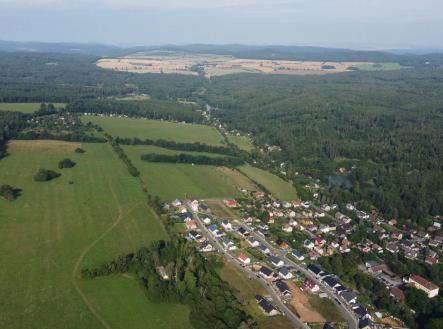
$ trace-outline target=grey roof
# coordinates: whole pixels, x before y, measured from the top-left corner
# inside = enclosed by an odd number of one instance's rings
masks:
[[[341,293],[341,297],[348,302],[353,301],[351,300],[356,299],[357,295],[353,292],[349,291],[344,291]]]

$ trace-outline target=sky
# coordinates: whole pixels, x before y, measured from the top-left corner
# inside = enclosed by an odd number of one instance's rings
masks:
[[[202,43],[213,44],[237,43],[242,44],[304,45],[342,47],[366,49],[421,48],[443,48],[443,0],[0,0],[0,39],[18,41],[104,43],[122,46]]]

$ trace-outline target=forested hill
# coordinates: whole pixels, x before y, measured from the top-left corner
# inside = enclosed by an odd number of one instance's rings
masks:
[[[208,85],[207,102],[220,107],[216,114],[231,127],[254,134],[260,143],[276,144],[282,147],[283,152],[275,157],[281,161],[289,159],[292,165],[289,169],[290,174],[301,169],[304,173],[319,177],[326,183],[330,175],[338,174],[338,167],[344,166],[351,171],[347,174],[354,184],[352,191],[341,191],[337,188],[332,188],[328,195],[339,201],[350,200],[363,201],[361,206],[368,208],[373,204],[387,215],[422,222],[429,215],[443,214],[443,77],[443,72],[439,70],[402,70],[389,72],[369,73],[359,72],[319,77],[270,76],[243,75],[227,76],[212,79]]]
[[[200,89],[202,78],[171,74],[153,75],[145,75],[100,69],[96,65],[96,61],[100,58],[95,56],[78,54],[19,52],[0,52],[0,102],[67,102],[81,98],[101,98],[111,96],[126,95],[133,92],[144,93],[156,98],[165,99],[189,98],[192,94]]]

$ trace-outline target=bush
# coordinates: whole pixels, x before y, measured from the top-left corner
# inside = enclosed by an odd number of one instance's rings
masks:
[[[85,153],[86,151],[84,149],[80,148],[76,148],[75,151],[75,153]]]
[[[20,193],[20,189],[14,188],[12,186],[8,185],[3,185],[1,186],[0,187],[0,196],[9,201],[13,201],[18,197]]]
[[[60,169],[67,168],[71,168],[75,166],[76,164],[75,162],[67,158],[62,160],[61,160],[58,165],[59,170]]]
[[[49,181],[58,177],[62,175],[61,174],[51,170],[47,170],[42,168],[34,175],[34,180],[39,182],[48,181]]]

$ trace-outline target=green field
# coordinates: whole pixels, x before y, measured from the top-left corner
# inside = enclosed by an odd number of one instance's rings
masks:
[[[127,169],[117,158],[108,144],[82,144],[86,154],[76,154],[73,150],[81,144],[50,141],[14,141],[9,148],[10,155],[0,161],[0,184],[9,184],[22,189],[22,194],[14,203],[0,199],[0,255],[2,262],[0,273],[0,301],[2,308],[0,315],[0,328],[103,328],[102,318],[111,328],[149,328],[144,321],[154,318],[157,324],[165,323],[171,319],[171,311],[182,327],[190,327],[186,309],[173,305],[154,305],[141,299],[141,291],[132,284],[121,280],[105,279],[86,280],[79,278],[78,272],[86,266],[94,266],[114,258],[118,255],[130,252],[157,239],[168,238],[161,224],[145,205],[146,196],[137,180],[127,174]],[[40,167],[62,171],[62,176],[50,182],[35,182],[32,177]],[[57,170],[57,162],[66,156],[78,163],[74,168]],[[119,309],[137,309],[137,316],[132,312],[115,313]],[[120,296],[125,299],[117,299],[112,296]]]
[[[95,304],[100,305],[100,312],[112,325],[112,329],[124,329],[128,328],[147,329],[167,329],[174,328],[189,329],[193,328],[187,320],[191,309],[185,305],[181,305],[162,303],[154,303],[149,300],[138,285],[135,280],[130,277],[116,276],[98,278],[84,283],[83,287],[87,295]],[[168,314],[167,318],[164,314]]]
[[[184,164],[160,163],[153,163],[140,160],[140,156],[158,148],[147,146],[123,146],[123,149],[141,173],[141,177],[144,181],[152,194],[157,195],[163,200],[170,201],[176,198],[188,198],[192,197],[201,198],[209,198],[234,197],[239,196],[239,192],[233,179],[213,166]],[[165,153],[177,152],[163,149]]]
[[[235,145],[241,149],[242,150],[244,150],[248,152],[252,151],[254,148],[254,146],[250,138],[246,136],[238,136],[230,135],[227,137],[229,142]]]
[[[404,68],[403,66],[398,63],[368,63],[366,64],[359,64],[354,66],[358,68],[358,69],[366,71],[374,71],[393,70],[398,70]]]
[[[91,122],[100,126],[108,133],[115,137],[119,137],[132,138],[136,137],[142,139],[163,139],[186,143],[200,142],[212,145],[222,145],[223,141],[221,136],[216,129],[210,126],[202,125],[178,123],[165,121],[125,118],[117,118],[93,116],[83,116],[82,119],[85,122]]]
[[[297,199],[297,192],[295,188],[289,183],[285,181],[279,177],[271,173],[255,167],[246,165],[239,167],[239,170],[246,175],[255,182],[263,186],[272,194],[276,197],[280,199],[286,200],[290,200]]]
[[[16,111],[24,113],[32,113],[38,111],[41,103],[0,103],[0,111]],[[53,103],[56,108],[62,108],[66,105],[63,103]]]

